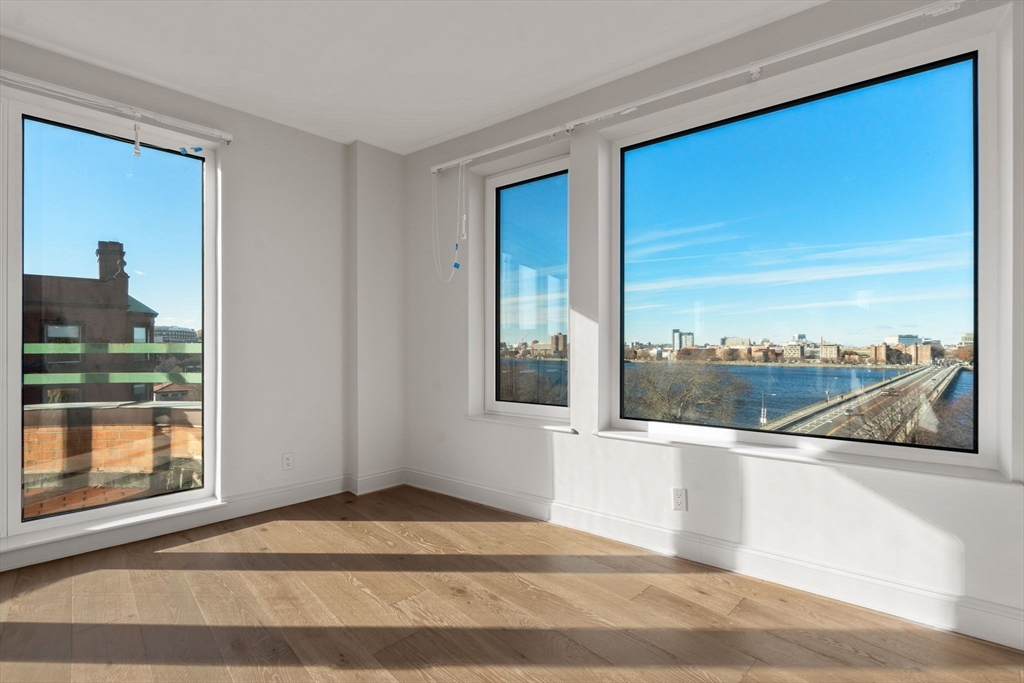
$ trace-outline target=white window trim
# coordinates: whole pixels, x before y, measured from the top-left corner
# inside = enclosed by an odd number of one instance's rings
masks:
[[[978,356],[991,359],[1011,351],[1009,340],[1013,317],[1004,314],[1010,309],[999,297],[1000,267],[999,248],[1003,234],[1013,229],[1011,214],[1000,211],[1000,188],[1011,187],[1000,178],[1001,169],[1013,169],[1007,161],[1013,150],[997,122],[1011,98],[999,90],[1010,86],[1009,79],[999,80],[1002,42],[1010,39],[1009,31],[999,35],[1000,21],[1009,21],[1004,7],[790,71],[644,117],[604,132],[613,145],[610,191],[612,201],[611,262],[607,266],[612,281],[606,320],[618,330],[620,318],[620,164],[622,148],[692,128],[973,51],[978,51],[979,203],[978,268]],[[956,476],[1012,477],[1011,425],[998,414],[997,405],[1011,397],[1008,373],[1000,373],[997,365],[985,365],[979,391],[979,454],[966,454],[920,448],[801,437],[790,435],[622,419],[619,412],[621,339],[616,331],[614,341],[600,362],[612,392],[599,436],[654,443],[724,448],[756,456],[862,465],[874,461],[885,468],[904,461],[909,469],[927,471],[939,467]]]
[[[501,401],[496,401],[496,326],[495,295],[497,290],[495,254],[496,234],[496,191],[502,187],[551,174],[569,170],[569,158],[563,157],[548,160],[510,171],[488,176],[484,181],[484,235],[482,256],[484,264],[483,283],[484,308],[483,313],[483,402],[484,414],[536,420],[546,424],[567,424],[569,420],[569,407],[550,406]],[[570,377],[573,372],[573,359],[571,353],[568,361]]]
[[[0,344],[3,375],[0,380],[0,414],[6,438],[0,440],[0,489],[7,504],[0,507],[0,550],[37,544],[49,540],[111,527],[144,522],[158,512],[162,516],[222,502],[219,449],[220,384],[219,379],[220,175],[218,152],[221,143],[151,124],[142,124],[141,142],[172,151],[184,146],[203,148],[192,155],[204,157],[203,215],[204,281],[204,418],[203,422],[204,488],[162,495],[148,499],[83,510],[70,514],[25,521],[21,517],[21,389],[22,233],[22,114],[130,140],[134,137],[134,121],[69,102],[0,85],[0,130],[4,150],[0,162],[0,191],[4,199],[0,220],[0,259],[7,275],[0,279]]]

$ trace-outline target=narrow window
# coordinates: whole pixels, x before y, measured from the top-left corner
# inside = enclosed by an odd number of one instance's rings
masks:
[[[64,324],[46,324],[44,334],[45,343],[52,344],[80,345],[81,340],[81,326]],[[52,353],[45,356],[45,363],[78,363],[81,359],[81,355],[77,353]],[[53,347],[58,349],[61,347]]]
[[[136,157],[132,142],[24,115],[23,120],[23,224],[22,521],[30,520],[203,487],[203,354],[194,329],[203,327],[204,159],[144,146]],[[191,329],[191,343],[170,343],[150,349],[153,328],[160,321]],[[159,411],[145,405],[153,399],[154,385],[174,384],[182,401]]]
[[[496,343],[496,401],[555,406],[568,406],[568,362],[570,341],[568,337],[568,172],[563,171],[496,189]]]
[[[977,212],[976,54],[972,53],[622,149],[621,282],[622,343],[620,412],[621,418],[977,452],[976,264]]]

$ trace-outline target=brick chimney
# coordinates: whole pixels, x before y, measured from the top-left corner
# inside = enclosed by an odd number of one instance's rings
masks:
[[[125,271],[125,267],[126,263],[124,259],[125,253],[122,243],[113,241],[99,241],[96,253],[98,261],[99,273],[99,279],[104,281],[111,280],[115,278],[127,278],[128,276]]]

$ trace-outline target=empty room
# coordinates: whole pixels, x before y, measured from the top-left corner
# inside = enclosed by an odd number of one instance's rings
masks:
[[[1024,682],[1024,5],[1019,0],[339,1],[0,1],[0,682],[349,681]]]

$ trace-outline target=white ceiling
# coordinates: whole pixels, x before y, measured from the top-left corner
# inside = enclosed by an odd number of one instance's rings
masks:
[[[278,1],[202,2],[40,1],[4,0],[0,6],[0,34],[345,143],[358,139],[404,154],[489,125],[744,32],[818,4],[819,0],[692,0],[672,2],[529,2],[332,2]]]

